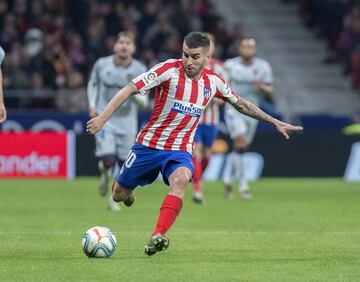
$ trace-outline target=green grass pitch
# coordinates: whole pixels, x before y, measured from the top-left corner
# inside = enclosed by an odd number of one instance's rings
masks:
[[[242,202],[237,198],[232,201],[224,200],[222,183],[205,183],[206,204],[202,206],[192,204],[190,189],[188,190],[184,207],[174,226],[167,234],[170,239],[170,249],[147,258],[143,253],[143,247],[155,225],[160,205],[168,189],[161,182],[136,190],[137,200],[132,208],[123,207],[122,213],[113,213],[107,210],[106,199],[98,196],[97,188],[98,178],[80,178],[74,181],[50,180],[0,180],[0,281],[360,281],[360,185],[346,183],[338,179],[264,179],[252,185],[255,198],[249,202]],[[89,228],[96,225],[103,225],[115,231],[119,248],[111,259],[89,259],[81,251],[81,240],[83,233]]]

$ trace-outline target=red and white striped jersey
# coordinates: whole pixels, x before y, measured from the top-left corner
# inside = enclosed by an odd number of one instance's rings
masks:
[[[192,154],[192,147],[194,135],[201,116],[205,108],[214,96],[227,100],[230,102],[235,103],[239,98],[229,87],[222,78],[209,69],[204,68],[201,77],[197,80],[193,80],[186,75],[183,65],[182,60],[170,59],[153,67],[147,72],[133,79],[133,83],[141,94],[147,93],[150,89],[155,88],[154,105],[153,112],[147,124],[139,133],[137,137],[137,143],[153,148],[164,150],[185,150]]]
[[[207,107],[205,109],[200,121],[200,124],[211,125],[217,125],[219,122],[219,106],[215,101],[211,101]],[[224,65],[221,61],[215,59],[211,59],[207,67],[222,78],[227,79],[225,70]]]

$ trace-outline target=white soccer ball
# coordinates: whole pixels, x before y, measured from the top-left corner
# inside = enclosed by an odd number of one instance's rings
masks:
[[[82,241],[82,248],[85,254],[89,257],[104,258],[108,258],[113,255],[116,249],[117,245],[116,237],[112,231],[108,228],[99,226],[95,226],[87,231],[83,236]]]

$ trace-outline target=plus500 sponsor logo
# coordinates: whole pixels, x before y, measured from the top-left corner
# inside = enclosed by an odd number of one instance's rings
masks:
[[[200,117],[203,111],[203,109],[195,104],[185,102],[181,101],[175,101],[172,107],[172,111],[180,113],[194,117]]]

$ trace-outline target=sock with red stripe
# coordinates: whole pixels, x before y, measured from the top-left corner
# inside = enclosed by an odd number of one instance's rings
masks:
[[[197,192],[201,192],[202,188],[201,187],[201,182],[200,184],[202,173],[202,162],[199,158],[193,157],[194,169],[194,173],[192,182],[194,191]]]
[[[177,216],[180,212],[182,208],[183,204],[183,200],[180,198],[176,196],[172,195],[167,195],[162,204],[160,210],[160,214],[157,223],[156,227],[152,235],[159,233],[163,235],[166,233],[175,221]]]

